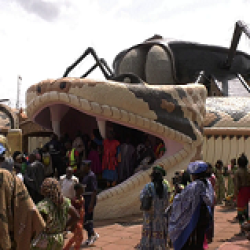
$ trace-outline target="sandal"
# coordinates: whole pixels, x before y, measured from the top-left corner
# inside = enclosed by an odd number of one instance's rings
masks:
[[[139,250],[140,250],[140,243],[139,243],[133,248]]]

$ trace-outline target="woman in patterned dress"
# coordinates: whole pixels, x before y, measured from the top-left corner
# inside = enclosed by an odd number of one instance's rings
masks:
[[[45,197],[42,201],[37,204],[37,208],[44,219],[46,223],[46,227],[42,234],[35,240],[33,242],[31,248],[33,250],[63,250],[64,240],[63,233],[66,228],[70,228],[70,231],[73,231],[79,218],[79,214],[71,204],[70,200],[62,196],[59,184],[57,180],[53,178],[46,178],[43,183],[41,187],[41,193]],[[71,217],[68,220],[68,215]]]
[[[230,168],[231,167],[229,172],[228,181],[227,196],[229,197],[234,195],[235,188],[234,185],[234,176],[237,169],[236,159],[232,159],[231,162]]]
[[[216,163],[215,168],[215,175],[217,180],[215,188],[217,200],[217,204],[222,204],[224,199],[225,199],[225,182],[223,174],[223,162],[220,160],[219,159]]]
[[[168,228],[169,236],[173,244],[175,250],[204,250],[204,243],[206,231],[211,221],[211,206],[213,206],[214,196],[214,191],[211,184],[207,179],[207,163],[200,161],[192,162],[188,165],[188,170],[192,177],[192,181],[181,193],[176,195],[173,202],[172,208],[172,212],[169,219]]]
[[[163,176],[165,176],[165,170],[160,166],[155,166],[151,175],[152,182],[148,183],[141,192],[140,196],[141,200],[145,194],[146,195],[150,192],[153,198],[152,203],[152,207],[150,211],[144,211],[143,216],[143,222],[142,237],[140,243],[137,248],[141,250],[163,250],[167,249],[167,226],[166,219],[164,216],[164,212],[168,205],[168,186],[164,183]]]

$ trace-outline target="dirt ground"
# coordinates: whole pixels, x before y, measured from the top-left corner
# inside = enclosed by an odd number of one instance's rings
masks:
[[[142,216],[132,216],[113,220],[99,221],[95,222],[95,230],[101,237],[96,241],[95,246],[90,247],[82,246],[81,250],[82,249],[103,250],[132,250],[139,242],[141,237],[142,221]],[[236,210],[227,207],[217,206],[215,210],[215,234],[214,241],[209,246],[209,250],[245,250],[250,249],[250,242],[243,237],[239,237],[233,236],[239,232],[239,227],[238,223],[233,223],[232,221],[236,215]],[[86,240],[86,233],[85,238]]]

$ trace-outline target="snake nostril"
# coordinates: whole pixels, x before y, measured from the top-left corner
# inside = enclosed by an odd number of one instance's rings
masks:
[[[60,85],[60,89],[62,89],[66,88],[66,82],[61,82]]]
[[[37,92],[40,93],[42,92],[41,86],[37,86]]]

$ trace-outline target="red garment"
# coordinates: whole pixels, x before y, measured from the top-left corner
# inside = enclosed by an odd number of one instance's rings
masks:
[[[216,195],[215,188],[216,182],[216,178],[214,174],[213,173],[209,179],[209,181],[210,181],[214,191],[214,206],[216,203]]]
[[[73,233],[74,233],[72,237],[71,237],[66,245],[63,249],[64,250],[69,250],[74,243],[74,250],[79,250],[81,249],[81,245],[84,238],[83,235],[83,225],[79,222],[78,222]]]
[[[88,156],[88,160],[91,160],[91,169],[95,174],[99,174],[102,173],[102,166],[98,151],[96,150],[91,150]]]
[[[83,227],[85,212],[84,208],[85,206],[85,202],[83,197],[81,196],[80,200],[76,198],[72,199],[71,204],[76,208],[79,213],[80,217],[79,221],[78,221],[73,233],[74,233],[72,237],[71,237],[66,245],[63,249],[64,250],[69,250],[72,245],[74,244],[74,250],[79,250],[81,249],[81,245],[84,238],[83,235]]]
[[[71,152],[73,149],[69,151],[67,151],[67,158],[68,156],[70,160],[71,155]],[[74,154],[75,157],[79,156],[79,154],[77,150],[75,148],[74,151],[75,149]]]
[[[213,188],[215,188],[216,180],[216,178],[214,174],[213,173],[209,179],[211,183]]]
[[[240,209],[246,209],[247,207],[248,202],[250,199],[250,187],[241,187],[238,194],[237,199],[237,208]]]
[[[117,151],[117,147],[121,144],[116,140],[111,140],[105,139],[103,142],[103,146],[104,150],[103,152],[102,169],[104,170],[106,169],[111,170],[115,170],[117,165],[118,165],[117,156],[116,158]]]
[[[75,198],[71,200],[72,207],[73,205],[75,209],[80,211],[78,211],[79,213],[82,208],[84,210],[85,205],[85,201],[82,195],[80,198],[75,197]]]

